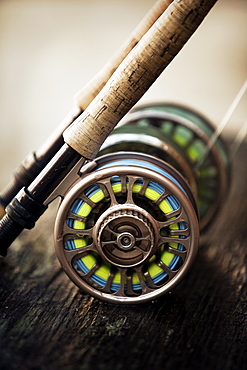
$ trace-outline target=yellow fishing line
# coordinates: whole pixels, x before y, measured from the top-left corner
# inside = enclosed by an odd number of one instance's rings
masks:
[[[95,273],[96,276],[106,281],[110,274],[110,265],[104,261]],[[155,262],[155,255],[148,261],[148,271],[152,279],[153,278],[163,271]],[[92,253],[91,253],[81,258],[87,269],[92,269],[95,265],[97,261],[96,256]],[[145,197],[152,201],[155,201],[161,195],[154,190],[147,187],[144,193]],[[83,217],[87,217],[92,210],[91,206],[84,202],[77,214]],[[174,256],[174,254],[164,250],[161,256],[161,260],[164,264],[168,266],[171,262]],[[165,199],[160,202],[159,207],[164,214],[172,212],[173,210],[168,201]],[[105,198],[103,191],[101,189],[89,197],[94,203],[98,203]],[[83,247],[87,245],[85,238],[81,239],[74,240],[75,246],[77,248]],[[77,221],[77,219],[74,223],[74,229],[85,229],[85,222]],[[114,184],[112,186],[114,193],[120,193],[122,190],[122,183]],[[140,283],[140,281],[137,273],[133,271],[132,278],[132,284],[136,284]],[[143,185],[134,184],[132,189],[133,193],[139,193]],[[117,271],[113,279],[113,283],[116,283],[120,284],[121,275]],[[168,227],[171,229],[179,230],[178,224],[174,224]],[[178,248],[178,243],[169,243],[170,246],[174,248]],[[128,184],[126,186],[128,189]]]
[[[84,247],[87,246],[87,242],[86,242],[85,238],[81,239],[78,239],[74,240],[75,247],[78,248]]]

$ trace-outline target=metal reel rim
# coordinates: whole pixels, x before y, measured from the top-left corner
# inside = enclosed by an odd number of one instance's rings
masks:
[[[85,178],[84,178],[75,185],[68,193],[66,203],[60,206],[55,224],[54,235],[56,252],[60,263],[66,273],[70,278],[79,288],[93,296],[104,301],[114,303],[121,303],[130,304],[139,303],[155,299],[167,292],[180,281],[191,265],[195,257],[197,250],[197,246],[199,238],[199,228],[191,227],[190,229],[192,234],[193,246],[189,248],[186,260],[181,268],[180,272],[160,289],[158,289],[150,293],[142,294],[137,297],[121,297],[114,293],[109,296],[109,293],[105,293],[91,286],[89,287],[78,275],[68,261],[64,253],[63,234],[62,229],[63,225],[61,220],[66,219],[67,213],[71,203],[71,198],[76,198],[80,192],[81,194],[81,184]],[[87,180],[85,185],[84,183],[84,188],[93,181],[95,184],[95,175],[98,180],[103,176],[112,176],[116,174],[115,168],[111,169],[102,169],[90,174],[86,176]],[[181,203],[181,197],[186,197],[190,211],[189,221],[194,217],[194,224],[198,221],[194,209],[185,194],[181,194],[181,189],[176,189],[180,196],[178,198]],[[143,176],[143,169],[139,169],[139,172],[132,169],[136,175]],[[131,170],[127,166],[121,169],[123,173]],[[147,170],[152,179],[154,175],[151,170]],[[160,180],[159,174],[156,174],[159,179]]]
[[[119,160],[129,159],[140,160],[146,159],[152,164],[159,167],[173,177],[179,182],[180,182],[194,208],[194,209],[199,220],[199,213],[195,198],[194,192],[188,184],[188,181],[172,166],[163,160],[148,154],[138,153],[140,152],[123,151],[125,152],[117,152],[106,154],[101,156],[95,160],[96,165],[95,168],[105,165],[107,163],[111,162],[114,168],[114,161]]]

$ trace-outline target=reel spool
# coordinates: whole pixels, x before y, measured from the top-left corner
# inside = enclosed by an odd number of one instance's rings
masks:
[[[194,170],[192,164],[198,159],[197,142],[207,143],[206,136],[202,129],[177,114],[163,112],[164,105],[143,107],[139,110],[132,111],[121,124],[107,139],[97,159],[87,167],[81,168],[80,177],[67,192],[58,211],[55,227],[55,247],[58,258],[64,270],[78,287],[97,298],[108,302],[130,304],[153,300],[171,290],[184,276],[192,264],[197,252],[199,236],[199,215],[195,196],[204,200],[198,187],[200,181],[198,170]],[[217,173],[217,169],[211,170],[219,158],[222,153],[217,153],[217,160],[210,152],[207,161],[208,172],[203,169],[210,181],[208,187],[210,196]],[[207,222],[212,211],[209,207],[201,207],[200,211]],[[183,135],[179,136],[181,128],[192,133],[185,146]]]

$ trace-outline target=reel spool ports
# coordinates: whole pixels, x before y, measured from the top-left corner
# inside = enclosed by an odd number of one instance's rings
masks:
[[[200,128],[192,128],[192,123],[182,126],[186,119],[177,114],[164,112],[151,105],[134,111],[128,115],[121,126],[114,130],[103,146],[99,156],[95,161],[93,170],[84,171],[65,196],[58,211],[55,227],[55,247],[58,258],[64,270],[78,287],[97,298],[112,303],[139,303],[155,299],[172,289],[184,276],[192,264],[197,252],[199,236],[199,216],[196,198],[202,196],[199,187],[200,179],[198,173],[191,165],[195,163],[196,149],[188,149],[198,137],[206,143],[205,135]],[[178,127],[184,127],[192,132],[190,140],[181,144],[182,139],[176,141]],[[199,211],[207,222],[211,210],[199,206]],[[214,157],[210,155],[210,160],[208,166],[212,167]],[[169,132],[164,123],[174,127]],[[210,175],[218,172],[211,169]],[[190,152],[195,156],[190,158]],[[212,187],[210,182],[210,192]]]

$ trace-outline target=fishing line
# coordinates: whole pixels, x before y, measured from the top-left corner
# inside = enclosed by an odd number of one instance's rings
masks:
[[[231,148],[230,161],[232,162],[238,150],[245,138],[247,134],[247,118],[242,125],[238,133],[235,137],[234,141]]]
[[[196,168],[198,168],[202,165],[206,158],[208,154],[225,128],[229,120],[239,104],[243,97],[247,89],[247,81],[246,79],[244,83],[242,86],[235,97],[225,114],[223,118],[220,123],[211,137],[207,147],[207,149],[203,156],[201,158],[196,164]]]
[[[105,164],[96,170],[113,166],[136,166],[150,169],[159,173],[165,176],[175,184],[186,194],[186,192],[177,180],[157,166],[144,161],[125,160]],[[108,277],[112,267],[110,264],[105,261],[101,260],[98,267],[91,277],[92,281],[102,287],[106,285]],[[76,260],[73,267],[85,274],[89,273],[92,268],[96,265],[99,258],[94,252]],[[155,255],[152,260],[147,262],[147,268],[154,284],[156,285],[166,279],[167,273],[159,267],[155,260]],[[145,201],[157,199],[165,190],[163,186],[154,181],[150,181],[145,191],[143,199]],[[160,258],[162,262],[166,264],[170,270],[174,270],[180,261],[180,257],[165,250],[165,246],[161,246]],[[174,195],[170,194],[159,204],[159,209],[165,214],[177,210],[180,206],[178,201]],[[83,199],[77,199],[71,207],[71,212],[84,217],[90,217],[92,209],[88,205]],[[99,186],[96,182],[86,190],[85,195],[91,200],[96,203],[106,200],[104,194]],[[65,248],[70,250],[86,246],[88,242],[86,238],[75,240],[67,240],[65,244]],[[117,175],[112,177],[112,189],[116,195],[122,190],[121,179]],[[67,219],[67,225],[72,228],[77,229],[81,229],[80,233],[83,233],[82,229],[86,228],[86,223],[70,219]],[[129,271],[132,276],[132,287],[133,291],[140,291],[142,288],[137,275],[135,271]],[[112,292],[116,292],[120,286],[120,274],[116,269],[111,286]],[[169,230],[186,230],[186,223],[182,222],[178,222],[169,226]],[[142,187],[143,182],[140,178],[133,186],[132,193],[137,196]],[[184,244],[171,242],[167,245],[180,251],[184,250]],[[179,238],[183,239],[186,236],[180,235]],[[125,290],[128,288],[125,284]],[[128,186],[128,179],[126,185]]]

